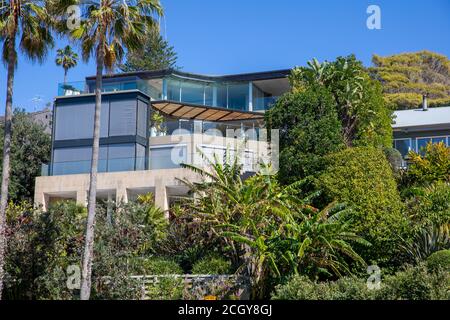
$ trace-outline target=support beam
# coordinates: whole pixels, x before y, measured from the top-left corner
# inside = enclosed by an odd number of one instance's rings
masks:
[[[128,201],[128,197],[127,190],[126,188],[121,186],[122,187],[118,187],[116,191],[116,203],[118,203],[122,202],[127,203]]]
[[[82,206],[86,207],[87,205],[87,191],[84,189],[80,189],[76,191],[76,203]]]
[[[168,209],[169,211],[169,204],[167,191],[166,187],[163,183],[162,179],[161,178],[157,178],[155,182],[155,205],[162,209],[165,213],[165,215],[168,219],[169,214]]]

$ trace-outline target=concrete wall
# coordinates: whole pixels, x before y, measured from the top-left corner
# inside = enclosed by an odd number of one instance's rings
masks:
[[[122,201],[127,202],[130,196],[137,194],[144,194],[148,192],[153,192],[155,197],[156,204],[164,210],[168,210],[169,196],[172,195],[185,194],[187,190],[184,184],[177,179],[186,179],[190,181],[201,181],[198,175],[187,169],[178,168],[176,169],[152,170],[118,172],[98,173],[97,192],[100,197],[105,197],[115,195],[115,200],[118,202]],[[89,186],[89,174],[77,174],[73,175],[53,176],[42,176],[36,178],[35,195],[35,205],[42,205],[43,209],[46,210],[51,201],[63,199],[74,199],[78,204],[86,206]]]
[[[185,195],[188,191],[187,187],[178,179],[186,179],[192,182],[200,182],[200,176],[187,169],[179,168],[173,169],[167,169],[132,171],[98,173],[97,197],[101,198],[127,202],[130,197],[150,192],[154,193],[156,204],[164,210],[169,210],[169,196]],[[78,174],[54,176],[42,176],[36,178],[35,187],[35,205],[41,205],[45,211],[52,201],[63,199],[73,199],[82,205],[86,205],[89,185],[89,173],[84,174]],[[150,148],[155,146],[183,144],[187,146],[187,162],[198,166],[202,166],[203,161],[196,148],[204,145],[225,148],[236,150],[238,143],[238,139],[197,134],[190,135],[166,136],[153,137],[149,139]],[[256,161],[258,152],[266,157],[267,143],[250,140],[245,145],[245,149],[254,153]]]

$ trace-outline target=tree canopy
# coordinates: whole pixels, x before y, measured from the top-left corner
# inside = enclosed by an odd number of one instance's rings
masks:
[[[22,110],[18,109],[14,111],[13,122],[13,129],[11,153],[11,178],[9,192],[9,198],[13,201],[28,200],[32,200],[34,196],[34,183],[35,177],[40,175],[42,163],[48,162],[50,158],[51,138],[45,131],[45,127],[41,124],[35,122]],[[4,123],[0,127],[2,133],[4,129]],[[0,143],[3,144],[3,136],[1,134]]]
[[[162,36],[157,32],[153,32],[146,37],[143,49],[137,52],[128,52],[126,58],[126,62],[119,67],[124,72],[131,72],[138,71],[167,69],[172,68],[177,69],[177,54],[174,50],[173,46],[169,45],[168,41],[164,40]]]
[[[384,102],[380,83],[370,78],[368,71],[353,54],[346,57],[338,57],[335,61],[319,63],[316,59],[309,61],[307,67],[298,67],[293,70],[290,79],[292,87],[294,92],[303,91],[312,86],[323,86],[330,92],[336,104],[336,110],[342,125],[342,133],[344,141],[347,146],[381,146],[390,147],[392,143],[392,111]]]
[[[292,183],[316,172],[321,169],[323,156],[331,152],[335,152],[342,148],[344,144],[341,132],[342,128],[337,116],[335,103],[329,91],[322,87],[317,86],[301,92],[287,94],[278,100],[274,107],[266,113],[266,122],[270,128],[280,129],[280,170],[278,174],[281,182],[286,183]]]
[[[405,53],[384,57],[377,55],[373,55],[372,61],[375,67],[370,68],[371,75],[382,83],[384,95],[387,101],[393,104],[396,109],[409,109],[419,107],[422,101],[422,95],[428,93],[428,102],[430,106],[450,105],[450,60],[444,55],[427,51],[421,51],[413,53]]]

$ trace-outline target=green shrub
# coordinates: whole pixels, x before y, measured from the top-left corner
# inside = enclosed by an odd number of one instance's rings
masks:
[[[409,165],[407,173],[408,183],[413,185],[415,184],[424,185],[437,181],[450,181],[450,148],[446,146],[443,142],[438,143],[428,143],[422,152],[425,154],[417,153],[411,151],[409,154],[411,164]]]
[[[389,164],[381,150],[367,147],[354,147],[327,156],[328,167],[317,177],[317,188],[323,190],[326,199],[324,203],[328,203],[333,200],[346,203],[354,209],[352,216],[352,229],[373,245],[364,251],[363,256],[366,261],[375,260],[377,264],[389,261],[394,251],[398,235],[402,232],[405,222],[402,213],[402,205],[394,176]]]
[[[286,284],[277,286],[273,295],[272,294],[272,299],[279,300],[364,300],[371,299],[374,294],[367,288],[365,280],[349,277],[340,278],[340,279],[334,282],[315,282],[304,276],[293,276]]]
[[[427,265],[430,270],[437,270],[440,268],[447,271],[448,272],[450,272],[450,250],[443,250],[432,253],[427,259]]]
[[[341,133],[342,129],[336,111],[336,105],[329,91],[324,88],[312,87],[300,92],[284,94],[277,102],[265,115],[266,121],[270,129],[279,129],[280,135],[280,165],[278,177],[282,183],[291,183],[312,174],[323,166],[323,156],[331,152],[335,152],[341,149],[344,145]]]
[[[384,276],[381,277],[381,288],[369,290],[366,284],[366,279],[361,279],[349,277],[345,277],[333,282],[315,282],[304,276],[294,276],[287,283],[277,286],[271,299],[282,300],[387,300],[446,300],[450,299],[450,273],[441,269],[434,272],[429,272],[423,264],[416,267],[409,267],[392,275]]]
[[[145,273],[148,275],[153,275],[184,274],[182,269],[175,261],[168,259],[162,258],[156,257],[158,258],[150,258],[146,259],[144,263]]]
[[[144,263],[145,271],[147,275],[159,275],[162,277],[158,277],[156,282],[147,286],[147,298],[154,300],[177,300],[182,298],[184,283],[182,278],[177,277],[173,277],[173,275],[179,275],[183,273],[182,269],[175,261],[159,257],[146,259]]]
[[[442,181],[438,181],[427,187],[418,187],[414,188],[414,193],[406,202],[407,213],[414,225],[422,227],[433,225],[444,225],[450,223],[450,184]]]
[[[450,299],[450,274],[441,270],[437,272],[429,272],[423,264],[415,267],[409,267],[392,275],[382,278],[381,289],[376,291],[375,298],[379,300],[446,300]]]
[[[231,271],[231,263],[223,258],[214,256],[207,256],[196,262],[193,266],[192,271],[193,274],[209,274],[218,275],[229,274]]]

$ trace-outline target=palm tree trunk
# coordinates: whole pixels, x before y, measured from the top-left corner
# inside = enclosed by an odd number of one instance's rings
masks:
[[[2,296],[4,274],[5,258],[5,254],[7,242],[6,235],[6,211],[8,199],[8,192],[10,173],[10,154],[12,130],[12,106],[13,92],[14,74],[16,62],[15,43],[15,37],[9,40],[9,47],[7,85],[5,115],[4,142],[3,151],[3,158],[0,203],[0,301]]]
[[[64,71],[64,86],[67,82],[67,77],[68,69],[65,68]]]
[[[97,53],[96,94],[94,124],[94,129],[91,166],[89,192],[88,203],[88,214],[85,238],[85,244],[82,269],[82,274],[80,296],[80,300],[89,300],[91,288],[91,279],[93,255],[95,219],[96,199],[97,176],[99,151],[100,125],[101,101],[102,87],[102,77],[104,61],[104,50],[102,45],[99,45],[99,49]]]

